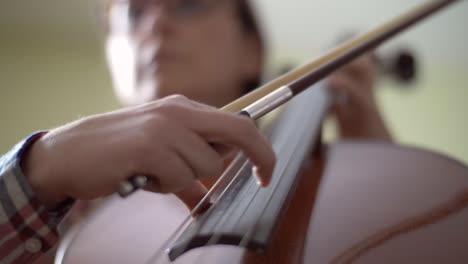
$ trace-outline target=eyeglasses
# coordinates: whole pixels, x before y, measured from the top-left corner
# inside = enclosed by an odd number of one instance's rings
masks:
[[[167,13],[174,18],[183,19],[191,18],[199,16],[204,14],[214,8],[218,4],[226,0],[121,0],[116,2],[124,3],[128,4],[129,8],[128,14],[130,19],[135,22],[139,20],[144,14],[150,10],[152,6],[159,6],[164,7]]]

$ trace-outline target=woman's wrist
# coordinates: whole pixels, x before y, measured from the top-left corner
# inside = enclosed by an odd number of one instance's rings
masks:
[[[58,183],[53,180],[54,167],[53,163],[50,159],[50,155],[46,140],[46,137],[42,136],[33,142],[24,151],[21,156],[21,167],[24,174],[37,198],[41,201],[46,208],[53,209],[67,199],[67,196],[62,194]]]
[[[369,104],[363,108],[358,111],[354,111],[348,115],[338,117],[339,121],[340,133],[342,137],[347,138],[358,138],[378,140],[389,141],[393,141],[391,134],[379,110],[377,105],[373,104]]]

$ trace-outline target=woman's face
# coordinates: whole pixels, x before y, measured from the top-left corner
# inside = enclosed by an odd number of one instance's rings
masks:
[[[107,53],[116,93],[124,104],[136,104],[146,102],[172,94],[181,94],[198,101],[220,107],[241,95],[244,82],[255,78],[260,74],[261,62],[260,44],[257,37],[243,29],[234,2],[226,0],[133,0],[127,1],[115,0],[109,12],[109,33],[107,41]]]

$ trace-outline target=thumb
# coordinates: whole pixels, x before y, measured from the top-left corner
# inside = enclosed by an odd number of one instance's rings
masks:
[[[207,188],[199,181],[195,181],[193,184],[186,188],[181,191],[175,193],[176,196],[191,210],[193,210],[208,192]],[[202,212],[206,209],[207,209],[209,205],[209,201],[207,201],[195,214]]]

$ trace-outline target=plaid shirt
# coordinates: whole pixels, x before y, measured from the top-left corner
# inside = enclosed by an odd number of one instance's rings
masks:
[[[40,132],[32,135],[18,144],[9,152],[0,158],[0,264],[13,263],[30,263],[44,255],[58,241],[57,225],[68,210],[69,206],[58,211],[54,212],[48,211],[41,203],[32,191],[29,184],[20,167],[20,160],[22,152],[36,139],[44,133]]]

